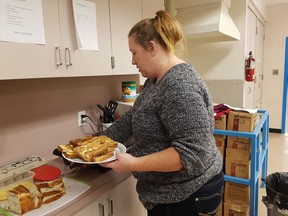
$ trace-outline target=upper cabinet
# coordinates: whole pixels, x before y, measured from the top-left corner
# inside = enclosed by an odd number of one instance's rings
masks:
[[[75,29],[72,0],[42,0],[42,6],[45,36],[45,44],[41,45],[0,41],[0,56],[2,60],[0,67],[0,80],[13,79],[41,78],[60,77],[69,77],[92,76],[113,75],[139,74],[135,65],[132,65],[132,56],[129,50],[128,43],[128,33],[133,26],[144,17],[148,17],[155,16],[155,12],[160,9],[164,9],[164,5],[163,0],[121,0],[85,0],[94,3],[96,15],[97,32],[99,51],[78,50],[77,45],[77,41]]]
[[[60,50],[56,50],[56,54],[59,62],[59,52],[61,56],[62,65],[57,69],[63,69],[62,74],[64,76],[85,76],[108,75],[112,75],[111,64],[111,59],[110,61],[111,53],[110,31],[109,24],[109,6],[108,1],[98,0],[89,0],[89,2],[95,3],[96,19],[97,30],[98,44],[99,50],[97,51],[79,50],[77,47],[77,42],[75,30],[72,0],[58,0],[59,13],[59,17],[61,33],[61,44],[59,44]],[[50,15],[45,18],[50,19],[53,15],[54,11],[51,11]]]
[[[128,43],[128,34],[130,30],[136,23],[142,19],[141,0],[126,0],[122,1],[116,0],[110,0],[110,12],[111,28],[112,50],[112,56],[114,63],[113,68],[114,74],[118,75],[123,74],[139,74],[135,65],[132,65],[132,56],[129,50]]]
[[[126,74],[139,74],[139,73],[135,65],[132,65],[132,55],[129,50],[128,41],[128,34],[130,30],[136,23],[144,18],[151,17],[155,17],[156,10],[163,10],[165,9],[163,0],[126,0],[122,1],[116,0],[110,0],[110,10],[111,28],[112,48],[113,70],[115,75]]]
[[[0,66],[0,79],[46,78],[47,77],[65,77],[84,76],[107,75],[112,75],[111,64],[110,58],[111,54],[110,32],[109,25],[109,6],[108,1],[96,0],[90,1],[95,3],[97,28],[98,36],[99,51],[82,51],[77,49],[72,4],[72,0],[43,0],[42,3],[45,37],[46,41],[44,45],[30,44],[7,42],[0,41],[0,56],[3,61]]]
[[[165,10],[164,0],[142,0],[143,17],[144,18],[152,18],[156,16],[156,12],[159,10]]]
[[[60,45],[60,30],[58,16],[57,4],[57,0],[46,0],[42,1],[44,21],[46,43],[45,45],[29,44],[22,43],[6,42],[0,41],[0,56],[1,60],[0,69],[0,79],[10,79],[44,77],[50,77],[57,76],[55,61],[55,46]]]

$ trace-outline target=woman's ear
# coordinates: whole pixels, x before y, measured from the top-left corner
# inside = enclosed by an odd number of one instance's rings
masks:
[[[152,56],[155,56],[157,51],[157,46],[155,42],[153,41],[149,41],[148,44],[148,50]]]

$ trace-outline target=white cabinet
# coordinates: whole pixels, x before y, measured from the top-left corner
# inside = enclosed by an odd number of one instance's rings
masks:
[[[146,216],[146,212],[147,212],[139,200],[138,195],[136,191],[136,180],[132,176],[130,177],[111,189],[100,194],[96,200],[89,204],[73,215],[74,216],[85,216],[87,215],[102,216]]]
[[[142,0],[142,19],[147,18],[152,18],[156,16],[156,12],[159,10],[165,10],[164,0]],[[140,73],[140,85],[143,85],[146,79]]]
[[[165,10],[164,0],[142,0],[142,4],[143,18],[152,18],[156,16],[156,12],[159,10]]]
[[[61,44],[60,43],[63,66],[58,67],[58,70],[63,70],[59,73],[63,76],[73,77],[74,76],[85,76],[108,75],[112,75],[110,56],[111,57],[110,31],[109,26],[109,6],[108,1],[96,0],[89,0],[95,4],[97,32],[99,51],[77,50],[76,36],[74,24],[74,20],[72,4],[71,0],[58,0],[59,19],[60,22]],[[50,19],[53,14],[49,15],[48,19]],[[71,50],[70,51],[70,56],[69,54],[67,49]],[[71,60],[72,65],[68,65]]]
[[[57,76],[57,73],[55,63],[55,46],[58,46],[60,43],[60,32],[57,5],[57,0],[42,0],[46,44],[42,45],[19,43],[8,42],[0,41],[0,56],[1,60],[0,69],[0,79],[12,79],[25,78],[46,77],[50,77]]]
[[[105,193],[104,192],[103,201],[107,203],[107,216],[146,216],[146,211],[143,206],[141,202],[139,200],[138,195],[136,191],[136,180],[133,178],[135,177],[131,177],[121,183],[114,188],[113,188],[109,191]]]
[[[142,16],[141,9],[141,0],[126,0],[122,1],[116,0],[110,0],[110,10],[111,28],[112,50],[112,55],[114,60],[114,64],[113,69],[115,75],[126,74],[137,74],[139,73],[135,65],[132,65],[132,56],[129,50],[128,41],[128,34],[130,30],[137,22],[141,20]]]
[[[93,0],[96,5],[96,11],[99,51],[80,51],[77,49],[73,17],[72,0],[42,0],[45,36],[46,40],[46,45],[27,44],[6,42],[0,41],[0,57],[2,60],[0,67],[0,79],[44,78],[47,77],[68,77],[79,76],[102,75],[112,75],[111,65],[110,61],[111,49],[109,23],[109,6],[107,1],[97,0]],[[73,65],[66,65],[70,60]],[[60,62],[63,64],[57,67]]]
[[[126,0],[121,1],[117,0],[87,0],[95,3],[97,30],[99,51],[78,50],[77,45],[72,4],[72,0],[42,0],[43,11],[44,27],[46,41],[45,45],[14,43],[0,41],[0,58],[6,60],[1,62],[0,69],[0,80],[11,79],[39,78],[58,77],[66,77],[89,76],[131,74],[139,74],[138,70],[132,63],[132,57],[128,45],[128,33],[135,23],[142,19],[143,13],[148,14],[155,8],[155,3],[151,0],[149,0],[149,4],[143,0]],[[157,0],[157,10],[159,4]],[[144,9],[142,10],[142,1]]]
[[[103,201],[102,197],[95,200],[91,203],[75,213],[73,216],[88,216],[86,215],[95,216],[104,216],[105,211],[103,203]]]

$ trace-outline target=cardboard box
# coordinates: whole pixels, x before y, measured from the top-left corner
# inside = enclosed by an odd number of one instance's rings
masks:
[[[227,128],[227,116],[225,115],[223,115],[218,118],[214,120],[214,128],[217,129],[222,130],[226,130]]]
[[[215,143],[220,152],[221,153],[223,158],[225,157],[225,152],[226,140],[226,136],[222,135],[214,135]]]
[[[232,158],[226,157],[225,162],[225,174],[231,176],[248,179],[250,178],[250,161],[239,159]]]
[[[226,151],[226,157],[228,158],[239,159],[245,161],[249,161],[250,159],[250,153],[247,152],[247,151],[239,149],[229,148],[227,146]]]
[[[251,142],[250,138],[243,137],[239,137],[229,136],[227,138],[227,148],[231,148],[247,151],[250,155],[251,149]]]
[[[249,207],[248,205],[244,205],[238,204],[228,201],[226,202],[224,202],[224,216],[249,216]]]
[[[250,193],[249,186],[226,181],[225,183],[224,202],[228,202],[229,201],[237,204],[248,205],[249,205],[250,199]]]
[[[252,132],[255,128],[259,120],[259,114],[257,113],[250,113],[239,111],[230,111],[228,115],[228,121],[227,130],[237,131],[246,132]]]

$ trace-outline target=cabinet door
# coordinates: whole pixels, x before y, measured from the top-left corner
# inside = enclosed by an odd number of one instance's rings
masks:
[[[121,74],[139,74],[135,65],[132,65],[132,56],[129,50],[128,43],[128,34],[130,30],[137,22],[141,20],[142,16],[141,4],[141,0],[110,0],[110,11],[111,27],[112,49],[112,56],[114,57],[115,65],[114,70],[114,74],[118,75]]]
[[[157,11],[160,10],[165,10],[164,0],[142,0],[142,7],[143,19],[146,18],[151,18],[155,17]],[[143,85],[146,79],[140,73],[140,85]]]
[[[142,0],[142,6],[143,14],[143,18],[151,18],[155,17],[157,11],[160,10],[165,10],[164,0]]]
[[[256,45],[257,43],[256,50],[256,54],[255,58],[256,62],[255,71],[255,103],[257,106],[258,101],[261,101],[262,97],[263,76],[263,62],[264,44],[264,26],[258,19],[257,22],[257,33],[256,40],[257,38]]]
[[[86,215],[93,216],[104,216],[105,214],[105,208],[104,206],[102,197],[95,200],[86,206],[75,213],[74,212],[73,216],[88,216]]]
[[[52,77],[57,76],[56,66],[55,51],[55,47],[60,45],[60,34],[59,21],[57,0],[43,0],[42,2],[45,33],[46,45],[28,44],[22,43],[6,42],[0,41],[0,56],[1,60],[0,69],[0,79],[4,80],[7,79],[37,78],[48,77]]]
[[[108,1],[98,0],[91,0],[89,1],[95,3],[97,30],[99,51],[78,50],[77,45],[75,29],[72,2],[71,0],[59,0],[59,13],[60,17],[61,37],[61,45],[64,57],[65,55],[63,68],[67,70],[63,72],[65,76],[84,76],[107,75],[112,75],[111,62],[111,46],[110,39],[109,16],[109,6]],[[65,52],[66,48],[70,48],[71,66],[66,66],[68,56]]]
[[[146,210],[143,206],[141,202],[139,200],[138,195],[136,191],[136,180],[131,175],[131,177],[127,179],[109,191],[105,193],[104,192],[103,200],[104,204],[106,201],[105,207],[107,207],[107,211],[105,208],[105,216],[146,216]]]

